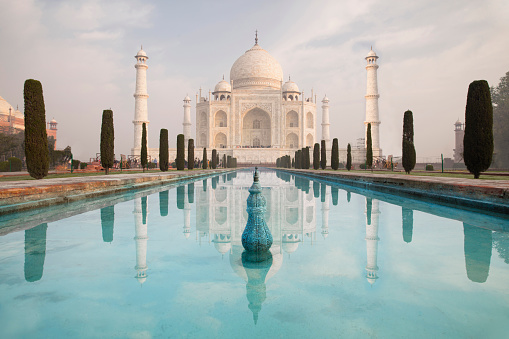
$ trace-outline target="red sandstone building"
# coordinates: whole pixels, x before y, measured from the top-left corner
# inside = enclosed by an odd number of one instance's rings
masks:
[[[18,133],[25,130],[24,119],[24,113],[20,111],[17,108],[15,109],[4,99],[0,95],[0,133],[11,134]],[[55,145],[56,147],[57,133],[57,123],[53,118],[47,125],[47,129],[46,129],[48,137],[53,137],[55,140]]]

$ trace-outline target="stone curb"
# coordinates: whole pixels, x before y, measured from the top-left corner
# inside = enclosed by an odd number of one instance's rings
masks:
[[[30,182],[14,182],[10,183],[10,187],[0,188],[0,215],[22,211],[35,208],[67,203],[88,198],[124,192],[129,190],[138,189],[182,181],[199,179],[217,174],[232,172],[232,170],[221,169],[219,170],[210,170],[193,173],[181,173],[161,174],[155,173],[104,176],[92,177],[84,177],[60,179],[48,179],[44,181]]]
[[[279,169],[285,172],[298,174],[359,188],[377,191],[384,193],[401,194],[411,197],[429,199],[436,203],[444,203],[505,214],[509,214],[509,180],[499,180],[495,181],[485,180],[429,177],[417,177],[401,178],[401,175],[358,173],[338,173],[330,171],[309,170]]]

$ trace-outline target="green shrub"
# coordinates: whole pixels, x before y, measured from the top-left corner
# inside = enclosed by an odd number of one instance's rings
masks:
[[[316,143],[314,144],[313,157],[313,168],[316,170],[318,170],[320,166],[320,147],[318,143]]]
[[[105,168],[105,174],[109,174],[109,169],[113,167],[114,163],[114,135],[113,114],[112,110],[104,110],[102,115],[101,138],[100,142],[101,162],[102,167]],[[77,166],[73,168],[79,168]]]
[[[86,168],[88,164],[84,162],[81,162],[80,165],[80,169],[86,169]]]
[[[4,162],[0,162],[0,172],[8,172],[9,170],[9,162],[7,161],[2,161]]]
[[[425,168],[427,172],[428,171],[434,171],[434,168],[432,164],[427,164]]]
[[[474,81],[469,85],[465,115],[464,152],[464,162],[470,173],[474,174],[474,178],[479,178],[481,172],[485,171],[490,167],[492,160],[494,146],[493,139],[493,109],[489,85],[485,80]]]
[[[349,172],[353,167],[352,164],[351,147],[351,146],[348,142],[347,149],[347,157],[346,168]]]
[[[211,167],[212,169],[216,169],[217,165],[217,150],[215,149],[213,149],[212,152]]]
[[[207,170],[208,166],[207,151],[205,147],[203,150],[202,164],[202,168]]]
[[[339,152],[338,139],[334,137],[333,142],[331,156],[331,167],[333,170],[337,170],[339,167]]]
[[[184,170],[185,166],[185,141],[184,134],[178,134],[177,137],[177,156],[176,160],[177,170]]]
[[[168,171],[169,161],[169,147],[168,134],[168,130],[166,129],[161,129],[160,132],[160,136],[159,157],[159,167],[161,171]]]
[[[403,167],[408,174],[414,169],[416,162],[416,154],[414,144],[413,116],[411,111],[407,110],[404,114],[403,132],[402,153],[402,159]]]
[[[367,168],[372,168],[373,162],[373,155],[372,144],[371,127],[371,123],[368,123],[367,129],[366,150],[366,164]]]
[[[193,170],[194,168],[194,139],[189,139],[188,142],[188,168],[189,170]]]
[[[22,170],[22,161],[19,159],[15,157],[12,157],[8,159],[8,162],[10,162],[10,168],[11,172],[18,172]]]
[[[141,163],[143,170],[144,171],[145,171],[148,161],[147,139],[147,134],[146,123],[142,123],[142,131],[141,150]]]
[[[79,169],[80,167],[80,162],[81,164],[80,160],[73,160],[72,163],[72,168],[75,169]]]
[[[321,140],[321,152],[320,165],[322,169],[325,169],[326,167],[327,162],[326,153],[326,145],[325,140]]]
[[[32,79],[25,80],[24,89],[25,123],[25,153],[27,169],[30,175],[37,180],[47,176],[49,167],[49,156],[47,135],[46,130],[45,109],[42,86],[40,82]]]

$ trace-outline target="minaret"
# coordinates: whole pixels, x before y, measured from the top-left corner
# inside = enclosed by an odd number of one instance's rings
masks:
[[[325,140],[326,147],[330,147],[330,133],[329,129],[330,125],[329,120],[329,99],[325,96],[322,101],[323,105],[322,106],[322,139]]]
[[[366,269],[367,273],[366,277],[369,282],[372,286],[378,278],[377,274],[378,270],[377,262],[378,236],[378,229],[379,213],[378,207],[379,201],[371,198],[366,198],[366,235],[367,261]]]
[[[183,104],[184,110],[183,131],[185,142],[186,149],[188,145],[188,141],[191,137],[191,103],[190,105],[191,100],[189,96],[185,95],[187,96],[184,99],[184,106]]]
[[[146,205],[142,207],[142,198],[137,198],[134,200],[135,208],[133,212],[135,219],[135,237],[134,239],[136,243],[136,264],[135,268],[137,272],[136,278],[140,284],[144,283],[147,277],[147,273],[146,272],[148,268],[146,264],[147,243],[148,239],[147,232],[147,224],[143,222],[143,215],[146,215],[147,211],[143,211],[144,207],[146,210]]]
[[[377,82],[377,70],[379,67],[376,61],[378,57],[375,52],[371,49],[366,58],[367,62],[366,71],[367,69],[367,91],[365,96],[366,100],[366,112],[365,131],[365,139],[367,143],[367,127],[370,122],[371,124],[371,132],[373,156],[382,156],[382,150],[380,149],[379,132],[379,127],[380,123],[379,119],[378,98],[379,98]]]
[[[133,122],[134,126],[134,146],[132,150],[132,155],[141,155],[142,124],[144,123],[149,124],[148,118],[147,99],[148,99],[146,75],[148,67],[146,63],[148,57],[143,49],[140,50],[135,57],[137,61],[135,66],[136,70],[136,89],[134,94],[135,100],[135,114]]]
[[[455,142],[454,157],[454,161],[457,162],[461,162],[463,159],[463,148],[464,128],[465,126],[458,119],[456,123],[454,124],[455,126]]]

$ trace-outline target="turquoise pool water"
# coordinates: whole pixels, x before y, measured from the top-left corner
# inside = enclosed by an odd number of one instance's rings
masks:
[[[95,338],[111,337],[126,338],[273,338],[335,338],[339,337],[396,338],[503,338],[509,331],[509,219],[340,186],[267,170],[260,173],[260,181],[268,203],[266,219],[274,238],[271,261],[257,265],[242,262],[240,237],[247,220],[246,201],[253,171],[241,171],[175,187],[163,187],[0,218],[0,325],[2,338],[57,338],[72,337]]]

